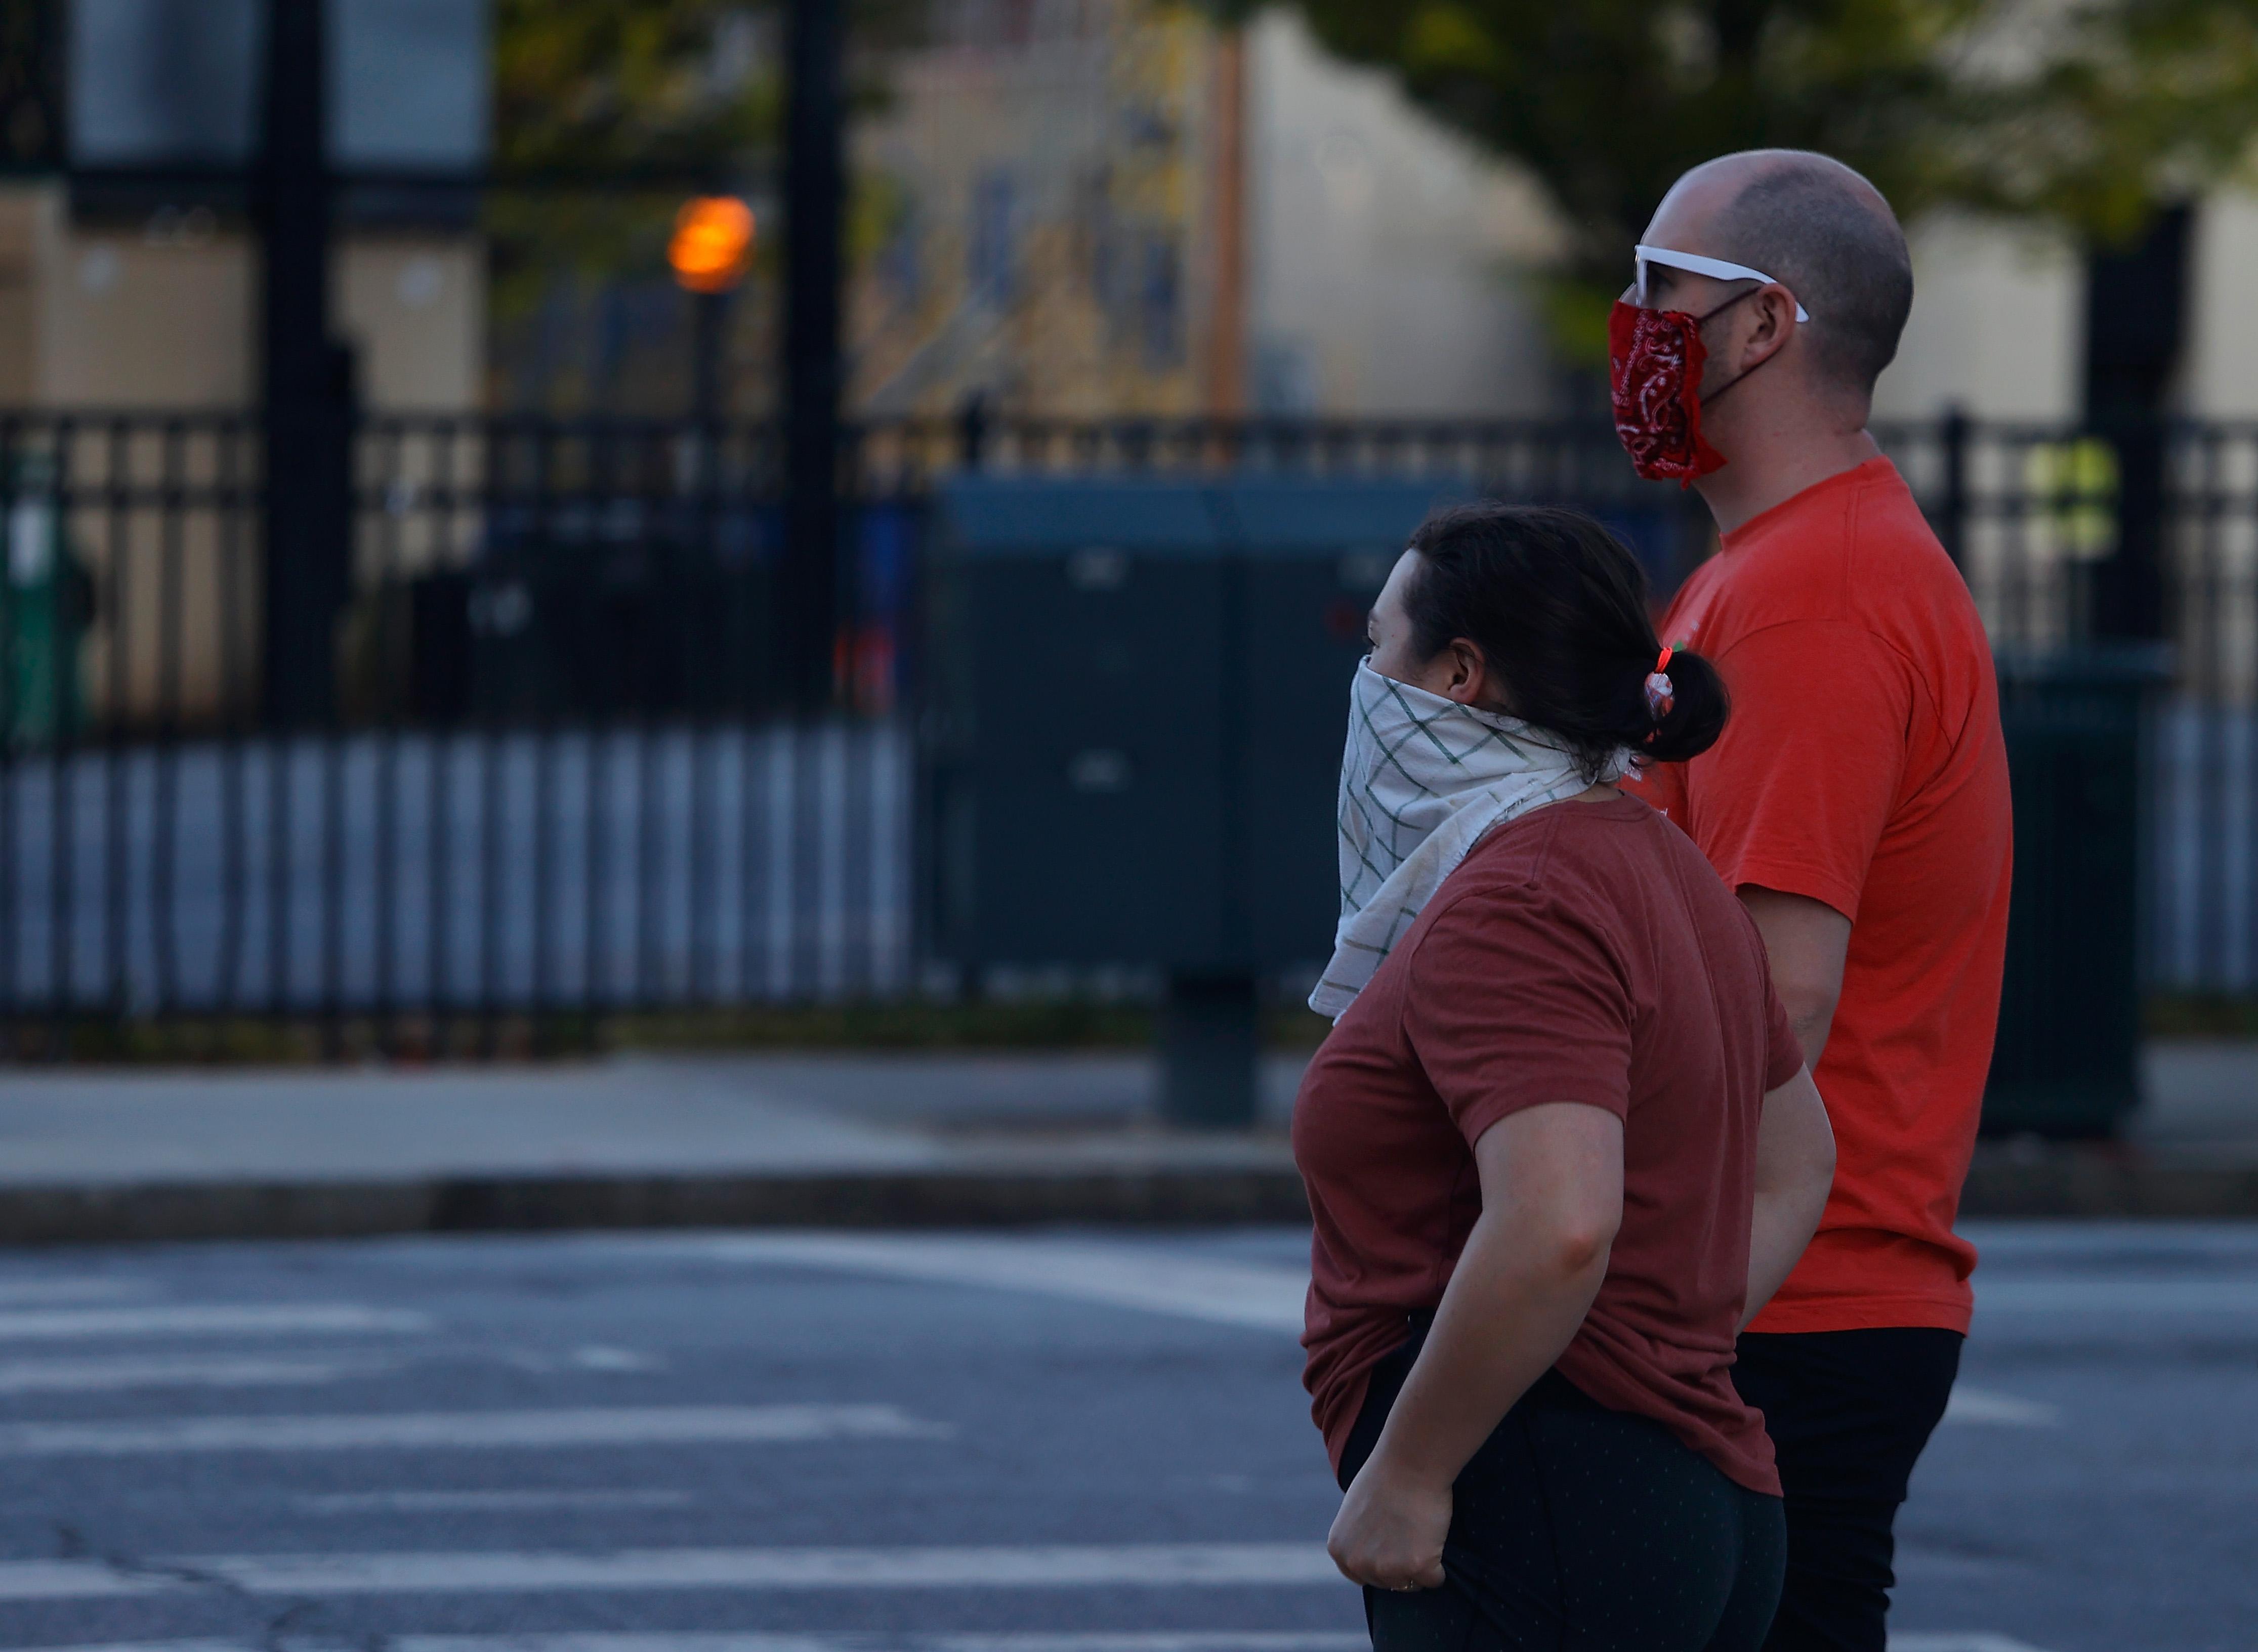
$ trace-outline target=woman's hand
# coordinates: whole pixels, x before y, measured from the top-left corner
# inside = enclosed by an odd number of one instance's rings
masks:
[[[1380,1453],[1375,1453],[1352,1483],[1329,1535],[1328,1552],[1344,1576],[1354,1583],[1388,1590],[1441,1587],[1445,1581],[1441,1556],[1452,1514],[1452,1495],[1449,1485],[1431,1485],[1391,1469]]]

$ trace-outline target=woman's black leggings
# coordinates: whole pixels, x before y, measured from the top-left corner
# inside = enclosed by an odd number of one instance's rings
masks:
[[[1366,1589],[1367,1617],[1376,1652],[1757,1652],[1780,1597],[1786,1541],[1781,1500],[1742,1488],[1655,1421],[1602,1407],[1551,1371],[1508,1414],[1455,1481],[1453,1516],[1444,1555],[1446,1587],[1406,1593]],[[1424,1324],[1415,1324],[1413,1339],[1374,1369],[1368,1397],[1346,1450],[1340,1475],[1344,1489],[1369,1456],[1423,1339]]]

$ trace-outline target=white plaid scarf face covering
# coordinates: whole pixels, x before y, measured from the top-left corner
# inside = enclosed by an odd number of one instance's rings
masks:
[[[1364,661],[1356,672],[1338,799],[1341,911],[1333,956],[1309,1002],[1314,1010],[1335,1019],[1349,1006],[1445,880],[1489,829],[1534,809],[1582,792],[1588,785],[1573,756],[1542,731],[1510,717],[1474,709],[1378,674]],[[1632,765],[1626,748],[1602,771],[1601,781],[1619,779]]]

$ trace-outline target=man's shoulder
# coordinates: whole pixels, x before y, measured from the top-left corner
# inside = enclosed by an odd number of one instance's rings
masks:
[[[1931,632],[1941,620],[1981,632],[1967,588],[1900,476],[1885,466],[1847,486],[1825,490],[1804,509],[1785,514],[1745,543],[1710,560],[1689,582],[1677,605],[1692,624],[1687,642],[1705,653],[1721,655],[1758,633],[1802,626],[1843,627],[1901,652],[1918,654],[1915,635]]]

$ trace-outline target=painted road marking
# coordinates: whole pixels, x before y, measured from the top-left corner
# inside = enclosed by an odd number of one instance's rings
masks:
[[[578,1369],[610,1373],[648,1373],[667,1370],[665,1358],[638,1351],[605,1345],[588,1345],[574,1349],[567,1358],[568,1363]]]
[[[1366,1652],[1369,1637],[1355,1632],[1218,1632],[1162,1631],[1071,1634],[1021,1633],[538,1633],[487,1636],[401,1634],[383,1637],[387,1652]],[[1897,1633],[1890,1635],[1889,1652],[2043,1652],[2026,1642],[1993,1633]],[[205,1639],[46,1648],[32,1652],[243,1652],[243,1641]],[[285,1635],[272,1642],[281,1652],[359,1652],[359,1643]]]
[[[412,1311],[376,1309],[355,1304],[310,1303],[281,1305],[179,1305],[143,1308],[0,1311],[0,1340],[61,1340],[103,1337],[228,1335],[399,1333],[430,1331],[435,1328],[430,1316]]]
[[[19,1304],[33,1304],[111,1301],[153,1294],[154,1287],[148,1280],[99,1276],[0,1280],[0,1308]]]
[[[739,1633],[536,1633],[493,1635],[384,1635],[385,1652],[1367,1652],[1371,1641],[1362,1632],[1215,1632],[1163,1631],[1083,1634],[862,1632]],[[188,1640],[43,1648],[36,1652],[245,1652],[242,1641]],[[280,1652],[363,1652],[364,1644],[285,1635],[268,1642]],[[1935,1648],[1934,1652],[1958,1652],[1957,1647]]]
[[[347,1362],[311,1358],[177,1356],[0,1361],[0,1394],[35,1393],[90,1393],[181,1386],[253,1386],[325,1383],[350,1377],[374,1374],[391,1368],[388,1361]]]
[[[2258,1315],[2258,1280],[2164,1278],[2141,1280],[2040,1279],[2015,1278],[1986,1280],[1979,1273],[1975,1283],[1977,1315],[2086,1313],[2112,1316],[2170,1314],[2195,1315]]]
[[[0,1458],[61,1456],[112,1456],[226,1451],[279,1451],[617,1446],[694,1443],[784,1443],[845,1439],[942,1439],[954,1435],[953,1427],[914,1419],[891,1405],[777,1405],[749,1407],[595,1407],[515,1411],[190,1418],[127,1422],[27,1422],[0,1425]]]
[[[295,1506],[309,1513],[330,1514],[448,1513],[468,1511],[551,1512],[627,1508],[685,1507],[695,1500],[691,1493],[678,1490],[636,1489],[584,1491],[482,1490],[452,1491],[401,1491],[309,1495],[294,1499]]]
[[[951,1284],[1017,1290],[1300,1335],[1309,1279],[1305,1272],[1191,1257],[1159,1249],[1067,1241],[1035,1243],[1012,1238],[790,1233],[722,1237],[690,1243],[698,1255],[717,1260],[818,1267]]]
[[[1154,1248],[1085,1242],[922,1235],[779,1233],[684,1241],[672,1247],[717,1261],[811,1267],[979,1287],[1016,1290],[1300,1335],[1309,1280],[1303,1271],[1198,1258]],[[2258,1280],[2185,1278],[2153,1280],[1988,1279],[1978,1275],[1977,1309],[1982,1314],[2258,1314]]]
[[[1947,1422],[2027,1428],[2058,1428],[2064,1422],[2062,1407],[2045,1402],[2029,1400],[1993,1391],[1956,1385],[1951,1393],[1942,1420]]]
[[[1212,1543],[972,1548],[666,1549],[612,1552],[393,1552],[184,1557],[154,1560],[131,1572],[91,1561],[0,1562],[0,1601],[89,1598],[224,1586],[254,1594],[340,1595],[668,1590],[797,1591],[898,1589],[1347,1585],[1319,1543]]]
[[[18,1561],[0,1563],[0,1601],[27,1601],[165,1593],[192,1586],[179,1578],[120,1571],[109,1567],[79,1561]]]
[[[1371,1641],[1366,1634],[1328,1632],[1161,1632],[1034,1633],[840,1633],[757,1634],[561,1634],[510,1637],[508,1652],[1368,1652]],[[493,1638],[469,1636],[404,1636],[387,1642],[399,1652],[504,1652]]]

